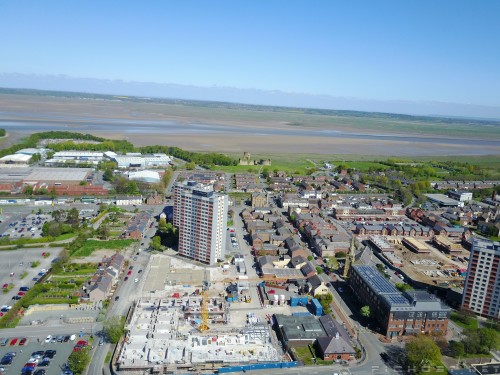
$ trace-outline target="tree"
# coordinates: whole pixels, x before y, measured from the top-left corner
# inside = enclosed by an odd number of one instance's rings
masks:
[[[124,322],[124,318],[120,316],[113,316],[105,321],[103,324],[103,330],[110,343],[116,344],[125,333]]]
[[[194,170],[196,168],[196,164],[194,162],[190,162],[185,164],[185,168],[188,170]]]
[[[366,305],[367,306],[363,306],[360,310],[361,315],[366,318],[369,318],[371,314],[371,312],[370,307]]]
[[[489,328],[484,328],[479,330],[479,332],[480,344],[482,348],[487,348],[488,353],[489,352],[498,349],[500,345],[500,335],[495,329]]]
[[[324,273],[323,269],[319,266],[316,267],[316,272],[318,275]]]
[[[62,224],[55,221],[51,221],[43,224],[42,229],[42,236],[47,237],[56,237],[62,234]]]
[[[453,341],[453,340],[449,342],[449,348],[451,353],[454,358],[459,358],[464,356],[465,352],[464,343],[460,341]]]
[[[315,258],[311,255],[310,255],[306,257],[308,258],[306,259],[309,261],[311,261]]]
[[[99,227],[96,232],[97,235],[100,239],[105,240],[109,237],[109,229],[107,225],[103,223],[99,226]]]
[[[68,365],[71,370],[77,374],[80,374],[84,372],[90,362],[91,357],[90,356],[90,351],[89,347],[84,347],[79,350],[72,352],[68,358]]]
[[[77,208],[73,207],[68,212],[66,218],[66,222],[71,225],[74,226],[78,226],[79,220],[79,213]]]
[[[481,342],[478,330],[476,329],[465,329],[462,333],[464,336],[463,340],[462,340],[464,344],[465,352],[469,354],[475,354],[480,352],[481,348]]]
[[[162,217],[161,216],[158,222],[158,227],[159,231],[163,232],[167,232],[167,225],[166,218]]]
[[[161,243],[161,238],[158,236],[154,236],[151,241],[150,245],[153,250],[155,250],[159,251],[163,250],[163,247]]]
[[[406,343],[406,355],[408,364],[411,369],[418,373],[428,366],[439,363],[441,360],[441,353],[437,345],[431,337],[420,335]]]
[[[329,293],[325,294],[318,297],[318,299],[323,308],[323,310],[325,314],[329,314],[331,311],[331,306],[330,306],[333,300],[333,295]]]
[[[65,211],[61,209],[62,210],[56,210],[52,211],[51,215],[55,222],[60,223],[62,223],[65,219],[66,215]]]

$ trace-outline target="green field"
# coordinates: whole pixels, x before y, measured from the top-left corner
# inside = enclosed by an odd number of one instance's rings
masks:
[[[91,255],[94,251],[102,249],[122,250],[134,243],[137,240],[127,239],[122,239],[118,240],[101,241],[95,240],[87,240],[83,246],[79,249],[72,253],[71,257],[85,257]]]

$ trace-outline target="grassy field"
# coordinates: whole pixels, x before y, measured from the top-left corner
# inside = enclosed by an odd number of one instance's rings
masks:
[[[85,257],[91,255],[94,251],[102,249],[122,250],[129,246],[137,240],[129,239],[118,239],[116,240],[103,241],[93,240],[87,240],[83,246],[72,254],[73,257]]]
[[[345,164],[349,168],[353,168],[362,171],[366,171],[371,168],[388,169],[386,165],[380,163],[388,160],[388,157],[378,157],[366,155],[337,155],[307,154],[292,153],[288,154],[252,154],[252,159],[271,159],[273,165],[269,166],[240,166],[214,167],[214,170],[222,171],[232,173],[257,173],[265,169],[271,172],[275,170],[284,171],[291,174],[305,174],[313,168],[319,168],[323,166],[325,162],[335,165]],[[500,156],[496,155],[488,155],[486,156],[452,156],[448,157],[438,156],[418,157],[404,158],[408,162],[422,163],[435,162],[443,162],[450,161],[475,165],[487,170],[493,179],[500,179]],[[446,168],[434,167],[437,172],[439,178],[448,178],[450,173]],[[227,154],[236,159],[242,156],[238,154]]]
[[[476,317],[470,316],[469,319],[469,324],[462,323],[459,319],[459,314],[455,312],[451,312],[451,320],[456,324],[462,328],[465,329],[469,328],[474,329],[478,329],[478,321]]]

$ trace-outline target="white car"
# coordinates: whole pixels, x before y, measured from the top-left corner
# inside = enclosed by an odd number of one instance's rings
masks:
[[[52,335],[48,335],[45,340],[45,343],[50,343],[52,340]]]
[[[136,283],[140,280],[137,278],[135,278],[134,281]]]
[[[76,339],[76,335],[74,334],[70,336],[70,341],[74,341]]]

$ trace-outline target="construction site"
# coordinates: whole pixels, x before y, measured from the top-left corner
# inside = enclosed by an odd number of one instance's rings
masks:
[[[287,304],[281,304],[272,308],[264,308],[258,296],[256,279],[240,279],[239,266],[227,264],[218,267],[206,268],[184,260],[163,255],[152,255],[143,284],[142,298],[136,301],[130,314],[126,326],[128,333],[120,350],[116,363],[119,372],[138,373],[167,373],[171,371],[212,371],[221,367],[280,363],[292,361],[284,354],[270,323],[272,313],[289,314],[293,311],[307,311],[305,307],[292,307]]]
[[[449,239],[439,238],[440,243],[453,244],[454,252],[447,252],[441,247],[437,247],[435,241],[396,236],[371,236],[369,240],[370,245],[389,263],[395,267],[400,269],[412,280],[431,285],[435,285],[443,287],[452,287],[459,288],[463,286],[464,277],[468,266],[468,259],[469,251],[463,248],[460,244],[451,242]]]
[[[247,314],[245,324],[231,324],[231,317],[226,301],[221,298],[209,298],[202,291],[202,296],[194,296],[160,299],[142,299],[136,302],[133,314],[127,326],[128,332],[117,362],[120,371],[150,371],[154,373],[163,373],[176,370],[212,370],[225,365],[238,365],[252,363],[262,363],[277,362],[284,359],[268,322],[260,319],[253,314]]]

